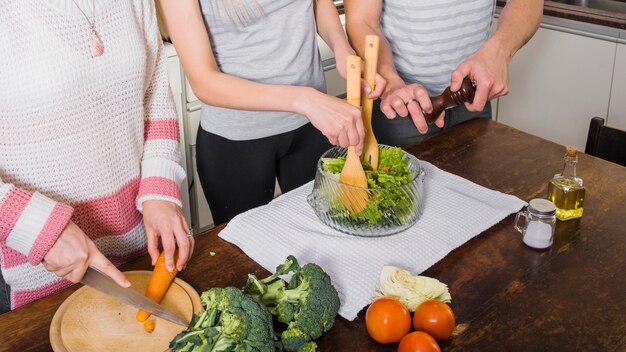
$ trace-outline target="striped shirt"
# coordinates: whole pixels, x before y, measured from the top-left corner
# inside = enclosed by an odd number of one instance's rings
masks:
[[[91,32],[89,24],[72,0],[0,0],[0,41],[4,44],[0,54],[0,270],[11,290],[11,309],[16,308],[67,287],[71,283],[46,270],[41,262],[69,221],[75,222],[105,255],[115,264],[121,264],[146,253],[146,236],[140,210],[145,200],[166,200],[181,205],[178,183],[186,176],[179,163],[179,129],[175,107],[169,89],[166,67],[152,0],[98,1],[95,6],[96,28],[105,48],[102,56],[93,57],[91,53]],[[74,0],[84,9],[91,9],[92,1]]]
[[[433,95],[439,94],[450,84],[451,74],[463,60],[477,51],[489,37],[495,6],[495,0],[384,0],[381,24],[386,37],[391,46],[396,68],[402,79],[408,83],[420,83]]]

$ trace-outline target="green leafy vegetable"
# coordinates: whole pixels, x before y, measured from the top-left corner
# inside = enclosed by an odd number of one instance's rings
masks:
[[[368,163],[363,163],[369,189],[385,189],[385,191],[378,192],[370,199],[366,208],[360,213],[349,212],[340,197],[330,200],[331,208],[329,215],[337,221],[344,221],[356,226],[369,224],[390,225],[402,225],[412,214],[413,199],[411,195],[398,187],[412,182],[413,176],[409,167],[409,160],[404,154],[401,148],[379,148],[379,167],[375,170]],[[340,173],[345,162],[345,156],[336,158],[322,158],[322,167],[327,172],[335,174]]]

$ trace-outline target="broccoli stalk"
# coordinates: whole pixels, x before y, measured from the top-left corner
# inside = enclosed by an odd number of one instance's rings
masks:
[[[249,275],[247,285],[243,288],[244,293],[262,302],[268,309],[281,322],[287,324],[287,328],[281,334],[281,340],[283,347],[286,351],[302,351],[315,350],[316,344],[311,342],[318,338],[332,327],[338,311],[340,303],[337,292],[331,283],[330,277],[317,264],[309,263],[301,267],[293,256],[289,256],[285,262],[277,267],[276,273],[264,279],[258,279],[253,275]],[[277,276],[289,273],[294,273],[288,285]]]
[[[254,274],[248,274],[248,280],[245,288],[246,294],[258,299],[269,290],[275,292],[285,286],[285,282],[278,277],[287,274],[293,271],[296,271],[300,269],[299,263],[295,257],[289,256],[285,262],[277,266],[275,273],[263,279],[258,279]]]
[[[274,352],[273,329],[272,318],[268,311],[258,302],[242,294],[240,290],[233,287],[214,288],[204,292],[201,297],[202,303],[206,310],[199,315],[194,315],[188,329],[178,334],[170,343],[170,347],[175,352],[189,352],[212,351],[216,352],[229,351],[247,351]]]

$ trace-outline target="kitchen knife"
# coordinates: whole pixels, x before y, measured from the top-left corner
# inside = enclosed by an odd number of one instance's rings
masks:
[[[187,327],[189,324],[172,312],[130,287],[126,288],[119,286],[115,281],[105,274],[90,266],[87,270],[81,281],[84,284],[113,297],[124,303],[145,311],[151,314],[179,325]]]

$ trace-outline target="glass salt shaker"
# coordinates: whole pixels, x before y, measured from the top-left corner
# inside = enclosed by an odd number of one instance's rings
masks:
[[[549,248],[553,242],[556,219],[556,206],[551,201],[541,198],[537,198],[530,201],[526,210],[522,210],[517,213],[515,221],[515,229],[523,235],[523,242],[530,247],[541,249]],[[520,218],[524,218],[524,223],[520,226],[519,222]]]

